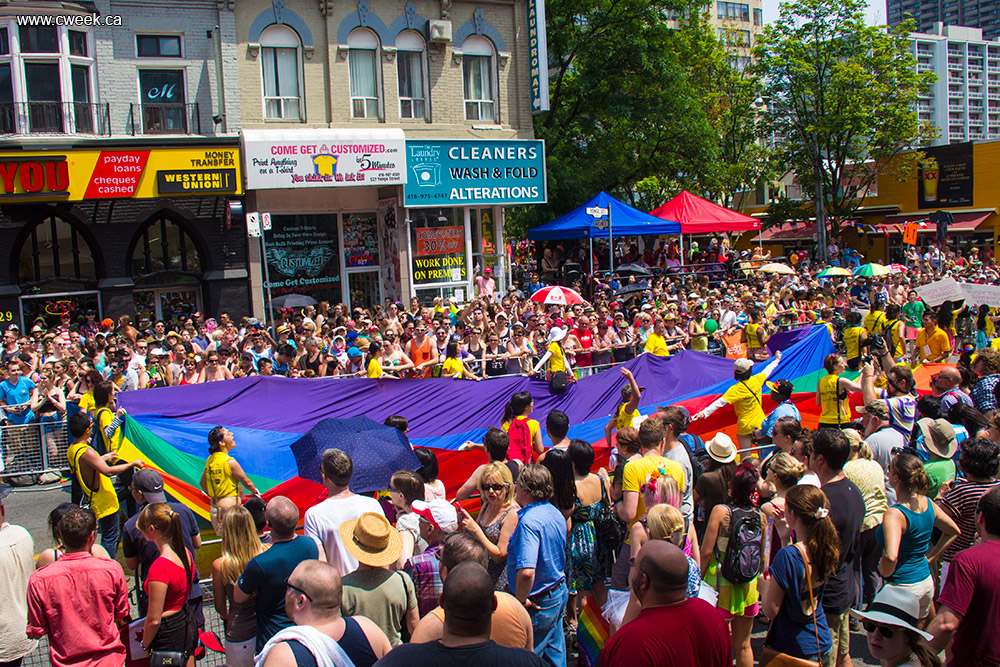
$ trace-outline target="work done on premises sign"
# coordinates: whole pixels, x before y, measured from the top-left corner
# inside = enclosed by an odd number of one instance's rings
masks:
[[[455,141],[406,141],[406,159],[408,176],[404,190],[405,206],[410,208],[473,205],[505,205],[543,203],[547,201],[544,142],[539,140],[496,140],[492,141],[459,140]]]

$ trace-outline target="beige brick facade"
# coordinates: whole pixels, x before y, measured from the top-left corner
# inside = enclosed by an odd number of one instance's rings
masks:
[[[301,120],[273,120],[264,118],[262,71],[259,45],[251,40],[254,25],[259,26],[263,12],[273,22],[274,5],[269,0],[241,0],[235,6],[240,102],[244,129],[327,127],[398,127],[404,129],[408,138],[533,138],[532,117],[530,112],[526,3],[503,0],[475,2],[424,0],[412,3],[416,15],[426,20],[442,20],[442,9],[448,13],[454,37],[479,9],[483,20],[478,25],[489,24],[501,38],[503,47],[495,57],[497,122],[465,121],[461,44],[427,42],[425,51],[428,101],[426,119],[415,120],[400,118],[393,22],[403,16],[409,2],[371,0],[366,11],[356,3],[309,0],[288,0],[283,3],[283,24],[294,28],[298,16],[311,32],[312,45],[302,49],[301,63],[303,112]],[[366,13],[366,23],[376,35],[381,32],[379,53],[381,119],[356,119],[351,116],[348,57],[345,40],[337,39],[343,23],[355,23]],[[427,37],[419,20],[422,37]]]

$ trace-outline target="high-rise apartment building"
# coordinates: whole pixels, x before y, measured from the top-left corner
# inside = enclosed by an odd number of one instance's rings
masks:
[[[721,40],[730,52],[730,62],[740,70],[749,64],[751,48],[755,45],[757,36],[763,29],[764,22],[761,0],[732,1],[726,0],[716,0],[710,10],[710,22],[717,31]]]
[[[984,38],[993,39],[1000,37],[1000,0],[887,0],[887,23],[894,28],[910,17],[916,21],[916,31],[923,33],[933,32],[934,24],[938,22],[948,25],[956,25],[982,28]]]
[[[1000,139],[1000,41],[984,40],[982,29],[959,26],[944,26],[937,22],[929,33],[915,33],[910,36],[912,52],[916,58],[918,71],[934,71],[939,78],[918,101],[919,118],[936,126],[940,135],[930,143],[936,145],[993,139]]]

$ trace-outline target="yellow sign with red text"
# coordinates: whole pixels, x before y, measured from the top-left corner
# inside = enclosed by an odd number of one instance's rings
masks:
[[[160,196],[218,194],[242,194],[242,180],[239,149],[235,147],[209,147],[205,148],[161,148],[130,150],[96,150],[26,151],[0,154],[0,203],[43,201],[77,201],[87,199],[120,198],[155,198]]]

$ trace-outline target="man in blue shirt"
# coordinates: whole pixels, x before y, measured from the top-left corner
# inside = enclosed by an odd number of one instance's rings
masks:
[[[21,362],[16,357],[9,360],[6,365],[8,376],[7,380],[0,382],[0,408],[10,424],[18,425],[27,424],[34,420],[34,415],[30,408],[30,403],[35,386],[34,382],[28,378],[22,376]]]
[[[772,399],[779,404],[766,418],[754,435],[758,443],[770,443],[774,426],[781,417],[792,417],[801,422],[800,412],[791,400],[791,396],[794,391],[794,386],[789,380],[781,379],[769,384]],[[761,459],[765,458],[772,452],[777,450],[772,447],[760,452]]]
[[[292,501],[283,496],[277,496],[268,502],[265,512],[266,520],[271,530],[272,546],[249,561],[234,589],[234,599],[237,604],[243,604],[256,592],[257,598],[255,611],[257,620],[256,651],[260,652],[269,639],[283,629],[293,625],[285,610],[285,597],[288,579],[298,564],[305,560],[318,559],[319,553],[316,542],[310,538],[296,535],[294,531],[299,519],[299,511]]]
[[[520,471],[515,488],[515,499],[522,508],[518,513],[518,524],[508,543],[508,580],[512,586],[515,596],[528,610],[532,620],[535,653],[557,665],[566,665],[566,649],[562,621],[568,598],[568,591],[565,580],[566,545],[567,541],[566,519],[559,510],[549,502],[553,492],[553,481],[549,470],[540,465],[526,465]]]

